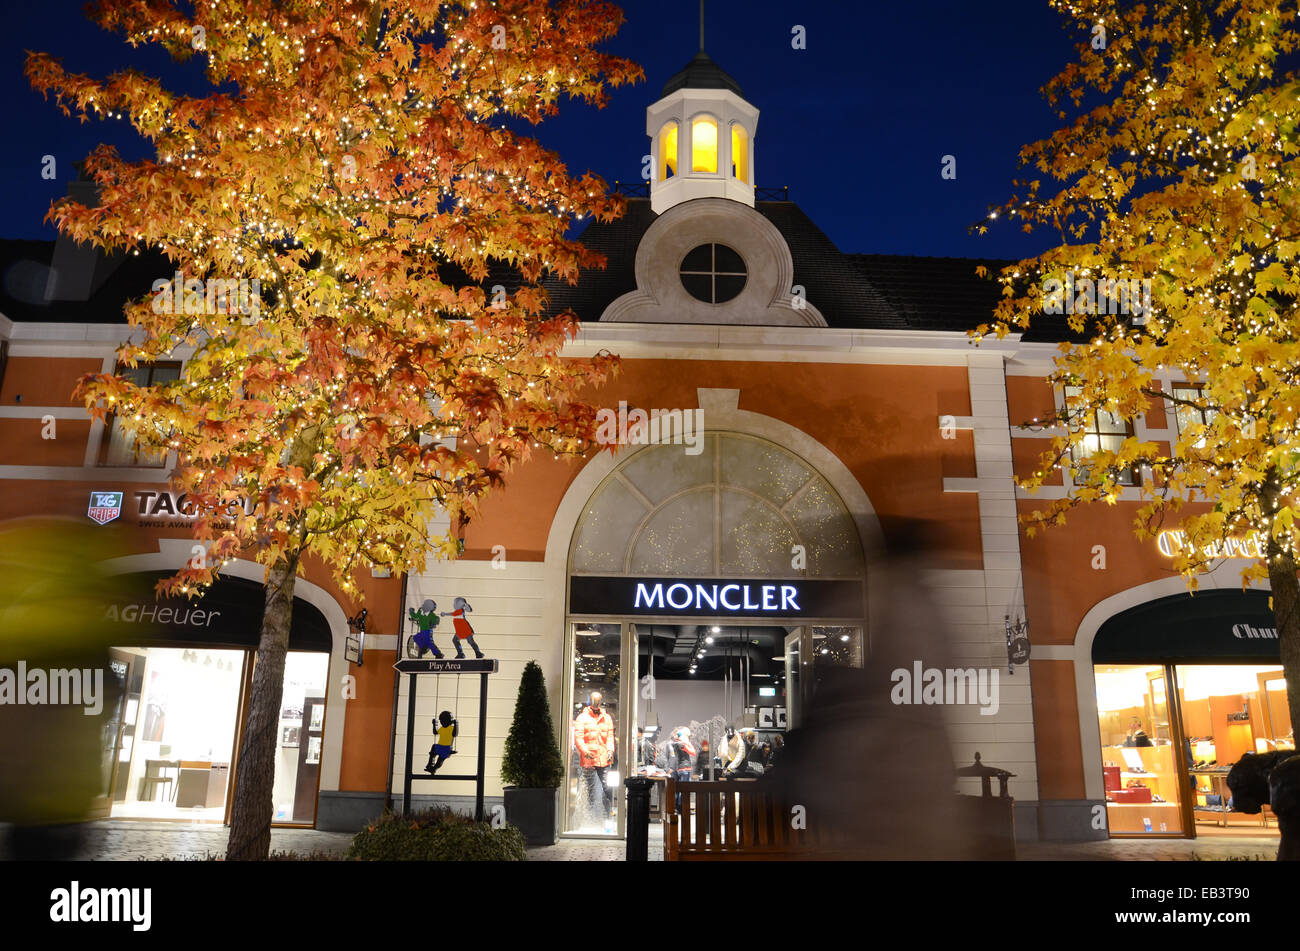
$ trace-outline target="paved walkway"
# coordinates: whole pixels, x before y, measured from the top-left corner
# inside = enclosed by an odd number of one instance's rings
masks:
[[[1215,835],[1193,840],[1146,841],[1132,840],[1110,840],[1086,843],[1022,843],[1017,850],[1020,860],[1051,861],[1216,861],[1249,859],[1271,861],[1276,857],[1277,840],[1242,836]],[[228,830],[223,826],[165,822],[109,820],[90,823],[79,859],[101,861],[126,861],[171,858],[199,859],[225,852]],[[562,839],[554,846],[529,849],[530,861],[623,861],[626,845],[620,840]],[[302,829],[277,829],[272,832],[272,850],[296,852],[300,855],[321,854],[343,856],[351,841],[351,834]],[[650,860],[662,860],[662,830],[651,828]]]

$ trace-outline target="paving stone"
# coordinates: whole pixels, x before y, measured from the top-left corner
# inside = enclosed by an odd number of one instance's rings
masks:
[[[1020,861],[1181,861],[1276,860],[1277,840],[1257,837],[1216,836],[1190,840],[1159,841],[1119,839],[1082,843],[1040,842],[1021,843],[1016,850]],[[228,829],[222,826],[175,823],[108,820],[89,823],[78,859],[94,861],[134,861],[163,858],[201,858],[208,854],[222,855],[226,848]],[[622,840],[563,838],[556,845],[528,849],[529,861],[625,861],[625,846]],[[272,850],[305,853],[319,852],[343,856],[351,842],[351,834],[305,829],[273,829]],[[662,829],[652,826],[649,847],[649,860],[663,861]]]

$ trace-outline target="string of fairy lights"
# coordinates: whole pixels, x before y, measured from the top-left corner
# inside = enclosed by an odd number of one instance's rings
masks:
[[[572,178],[548,152],[508,131],[505,118],[541,119],[562,94],[600,99],[599,75],[619,83],[631,74],[626,64],[589,52],[589,44],[616,27],[523,23],[494,3],[443,4],[433,21],[408,9],[373,17],[373,4],[344,1],[329,12],[280,10],[273,16],[247,17],[238,3],[204,0],[191,20],[173,8],[151,22],[126,21],[129,41],[206,55],[208,79],[238,91],[202,101],[173,95],[141,76],[115,77],[95,87],[69,80],[66,91],[88,115],[129,121],[156,146],[157,161],[134,166],[100,155],[100,187],[124,186],[160,175],[169,215],[148,215],[143,199],[120,213],[134,224],[134,250],[152,245],[199,276],[233,273],[260,282],[276,320],[202,311],[157,318],[143,301],[127,312],[143,335],[122,353],[126,363],[160,359],[183,342],[194,349],[181,381],[142,388],[120,383],[105,390],[107,404],[139,438],[177,452],[179,479],[195,499],[216,508],[243,493],[258,499],[259,518],[236,518],[236,532],[267,547],[284,546],[291,531],[339,528],[336,564],[347,588],[353,566],[420,562],[428,528],[424,515],[405,511],[419,497],[462,515],[501,468],[532,450],[559,456],[585,452],[582,413],[566,405],[581,377],[555,362],[571,325],[544,314],[545,300],[523,293],[489,307],[481,288],[468,295],[443,275],[452,264],[481,281],[491,260],[518,268],[527,286],[546,273],[566,276],[594,259],[563,237],[570,223],[617,207],[595,177]],[[498,23],[512,39],[532,37],[527,55],[504,53],[493,44]],[[300,476],[288,463],[295,450],[308,453]],[[301,83],[321,91],[317,98],[293,95]],[[304,521],[298,505],[304,491],[313,501]],[[588,364],[604,373],[611,359],[604,354]]]
[[[1060,247],[1004,270],[997,278],[1005,289],[992,328],[982,326],[976,336],[1023,327],[1045,310],[1042,288],[1067,276],[1094,295],[1093,307],[1068,311],[1067,326],[1086,340],[1063,344],[1051,382],[1081,388],[1055,417],[1040,422],[1065,431],[1024,486],[1036,490],[1054,471],[1067,470],[1076,489],[1036,515],[1049,523],[1082,498],[1118,499],[1124,470],[1137,467],[1150,474],[1139,483],[1144,518],[1156,518],[1190,500],[1217,504],[1214,509],[1188,518],[1189,543],[1181,567],[1196,568],[1203,541],[1244,531],[1272,541],[1270,559],[1300,559],[1300,540],[1282,515],[1300,499],[1300,265],[1300,204],[1296,198],[1300,87],[1295,73],[1273,71],[1300,51],[1296,11],[1253,1],[1215,9],[1198,2],[1164,2],[1122,11],[1100,2],[1053,0],[1053,6],[1086,30],[1078,68],[1065,71],[1043,89],[1053,107],[1069,98],[1081,113],[1058,133],[1023,150],[1021,160],[1063,183],[1052,195],[1039,196],[1039,181],[1015,181],[1024,191],[987,216],[1019,219],[1027,230],[1046,225],[1060,233]],[[1177,411],[1171,387],[1184,378],[1196,394],[1176,401],[1199,415],[1199,423],[1180,430],[1167,449],[1139,444],[1132,434],[1115,452],[1089,445],[1091,422],[1100,411],[1128,423],[1144,415],[1152,398]],[[1150,280],[1152,305],[1139,321],[1108,307],[1099,282],[1116,284],[1138,276]]]

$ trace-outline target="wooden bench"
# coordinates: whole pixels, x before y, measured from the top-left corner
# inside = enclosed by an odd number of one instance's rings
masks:
[[[664,819],[665,861],[707,860],[832,860],[851,857],[836,850],[833,842],[823,841],[814,830],[793,828],[793,812],[753,780],[681,782],[670,776],[666,783],[663,805]],[[682,795],[680,807],[674,806],[678,792]]]

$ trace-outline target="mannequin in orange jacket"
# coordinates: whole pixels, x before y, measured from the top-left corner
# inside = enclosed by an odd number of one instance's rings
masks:
[[[597,690],[590,695],[588,705],[579,713],[573,724],[574,745],[579,755],[579,764],[583,771],[583,782],[588,794],[589,807],[594,817],[602,821],[609,816],[614,794],[607,785],[605,772],[613,764],[615,749],[615,734],[613,718],[603,709],[603,695]]]

